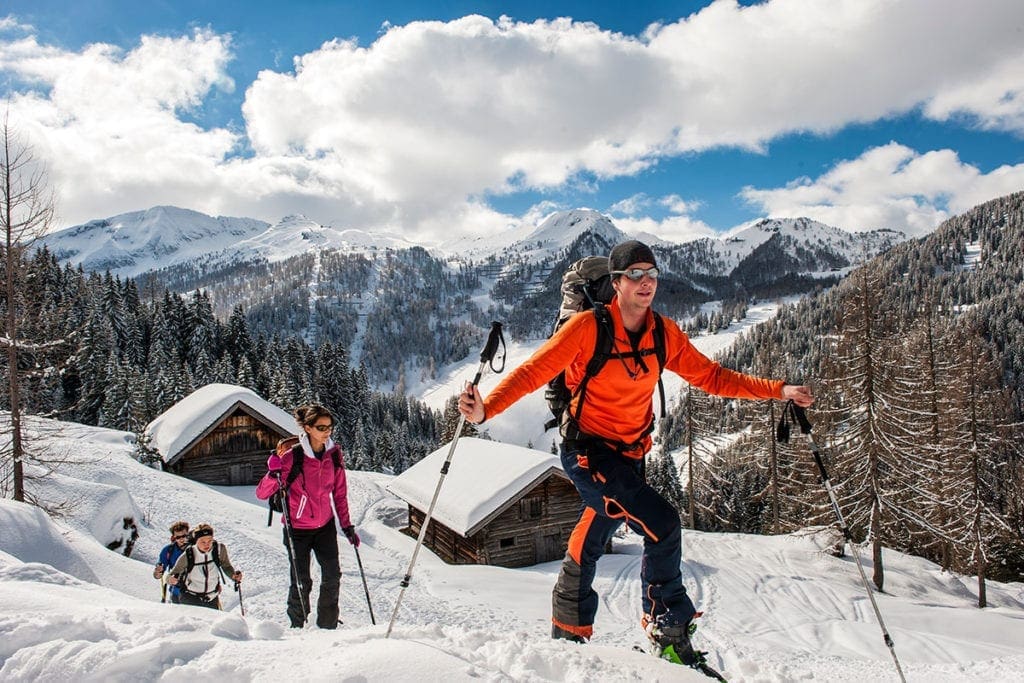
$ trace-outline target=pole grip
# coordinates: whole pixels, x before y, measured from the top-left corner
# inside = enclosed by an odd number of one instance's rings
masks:
[[[812,427],[806,413],[806,409],[794,403],[791,403],[795,418],[799,424],[803,434],[810,434]]]
[[[481,353],[480,359],[481,363],[488,363],[493,359],[499,343],[502,339],[502,323],[498,321],[492,321],[490,331],[485,345]]]

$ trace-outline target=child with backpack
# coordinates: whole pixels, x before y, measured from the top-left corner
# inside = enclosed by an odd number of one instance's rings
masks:
[[[287,614],[293,628],[301,628],[308,618],[311,587],[310,560],[313,553],[321,569],[321,582],[317,607],[316,625],[323,629],[335,629],[339,623],[339,603],[341,574],[335,516],[349,543],[358,548],[360,540],[350,519],[347,498],[347,481],[340,447],[329,436],[335,423],[332,413],[322,406],[314,404],[298,407],[294,414],[300,432],[298,441],[293,447],[271,455],[268,460],[268,472],[257,485],[256,496],[263,501],[269,499],[282,488],[286,489],[287,512],[282,517],[284,542],[293,563],[287,606]]]
[[[168,583],[180,589],[180,604],[198,606],[221,610],[219,597],[222,587],[222,577],[229,574],[234,582],[240,583],[242,579],[242,572],[235,569],[230,561],[227,546],[214,540],[214,529],[209,524],[199,524],[191,534],[192,544],[186,547],[170,571]]]
[[[189,543],[189,524],[184,521],[175,521],[169,528],[171,542],[161,550],[156,564],[153,571],[153,578],[162,580],[166,571],[171,569]],[[161,601],[165,603],[169,592],[172,604],[180,604],[180,587],[172,585],[168,590],[168,583],[164,580]]]
[[[681,581],[681,523],[676,509],[643,479],[643,458],[650,449],[654,420],[652,398],[663,368],[675,372],[692,385],[713,394],[736,398],[792,400],[804,408],[814,401],[810,388],[745,375],[725,368],[701,354],[673,320],[659,316],[651,308],[660,275],[652,249],[632,239],[614,247],[608,258],[608,272],[615,295],[606,306],[574,315],[525,362],[506,376],[484,400],[473,383],[460,394],[459,411],[472,423],[479,424],[496,416],[564,370],[568,398],[560,420],[562,466],[583,498],[584,507],[572,536],[553,592],[552,637],[584,642],[591,638],[599,597],[592,587],[597,562],[612,534],[624,523],[644,538],[641,584],[642,627],[663,653],[669,649],[680,662],[693,666],[702,663],[702,653],[695,651],[689,641],[690,623],[697,612]]]

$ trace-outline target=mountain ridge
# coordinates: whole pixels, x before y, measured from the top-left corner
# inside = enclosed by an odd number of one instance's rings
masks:
[[[113,275],[128,277],[201,258],[207,266],[261,258],[274,263],[315,248],[336,249],[351,253],[389,249],[423,248],[437,258],[454,262],[494,260],[507,257],[543,259],[569,247],[578,236],[588,231],[611,243],[628,237],[607,216],[587,208],[550,213],[537,226],[519,226],[501,234],[467,241],[462,239],[439,245],[419,244],[396,234],[322,225],[302,215],[290,215],[273,224],[245,217],[209,216],[198,211],[172,206],[160,206],[93,220],[46,235],[41,241],[57,258],[90,271],[110,270]],[[682,250],[690,254],[711,253],[711,259],[701,275],[728,275],[721,270],[734,268],[759,245],[778,233],[809,241],[813,239],[820,250],[836,251],[852,264],[868,252],[875,253],[907,238],[904,234],[893,230],[852,233],[806,218],[784,219],[765,218],[716,238],[704,238],[682,243],[659,241],[651,245],[664,252]]]

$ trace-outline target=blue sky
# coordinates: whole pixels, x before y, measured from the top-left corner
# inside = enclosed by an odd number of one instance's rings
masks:
[[[984,0],[979,7],[956,0],[773,0],[769,2],[237,2],[63,2],[6,0],[0,13],[0,86],[8,100],[11,121],[49,166],[61,218],[56,228],[162,203],[272,221],[300,212],[327,225],[397,232],[426,242],[496,232],[561,209],[585,206],[606,212],[624,229],[680,240],[721,232],[764,216],[808,216],[848,230],[895,228],[915,235],[980,202],[1024,187],[1024,5],[1016,0]]]

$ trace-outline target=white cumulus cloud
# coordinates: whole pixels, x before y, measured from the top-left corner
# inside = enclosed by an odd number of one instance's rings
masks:
[[[387,26],[371,45],[336,39],[294,59],[290,70],[264,70],[251,82],[237,86],[227,74],[232,38],[204,28],[181,37],[145,36],[130,51],[98,43],[74,52],[39,43],[29,28],[8,17],[2,26],[22,30],[23,36],[0,40],[0,72],[8,78],[11,111],[51,165],[66,223],[164,203],[274,220],[293,211],[344,227],[385,228],[423,239],[486,233],[507,218],[487,207],[486,196],[522,190],[552,190],[641,173],[665,157],[728,146],[762,151],[776,137],[806,130],[826,135],[847,125],[913,112],[936,119],[1024,135],[1024,7],[1019,0],[830,0],[775,0],[748,7],[720,0],[696,14],[630,37],[566,18],[525,22],[476,16]],[[202,127],[194,115],[215,90],[228,91],[243,88],[242,128]],[[916,166],[932,164],[954,176],[933,181],[963,187],[965,169],[939,152],[905,163],[916,168],[901,180],[930,175]],[[857,201],[869,223],[921,213],[893,210],[893,199],[872,203],[865,192]],[[673,207],[678,232],[690,230],[688,203]],[[800,183],[789,192],[814,193],[817,183]],[[869,151],[862,163],[886,163]],[[907,190],[913,204],[928,207]]]
[[[806,216],[853,232],[892,227],[912,234],[926,234],[947,218],[986,200],[1024,188],[1024,164],[1002,166],[988,173],[982,173],[974,166],[963,162],[953,150],[946,149],[921,153],[896,142],[870,149],[855,159],[842,161],[817,179],[802,178],[780,188],[744,188],[740,196],[766,215],[778,218]]]

